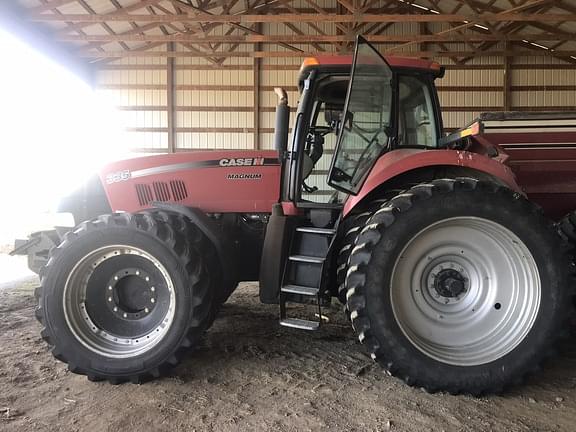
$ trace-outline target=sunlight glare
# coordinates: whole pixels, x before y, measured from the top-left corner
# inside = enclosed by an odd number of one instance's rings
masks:
[[[52,61],[11,35],[0,30],[0,47],[6,60],[0,69],[0,141],[2,148],[0,155],[0,194],[2,201],[0,216],[0,244],[10,241],[16,236],[27,235],[26,229],[44,212],[55,210],[59,198],[79,187],[84,179],[99,169],[105,163],[128,155],[118,112],[112,105],[70,71]]]

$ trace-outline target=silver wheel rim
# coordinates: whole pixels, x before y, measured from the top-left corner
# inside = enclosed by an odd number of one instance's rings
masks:
[[[88,349],[102,356],[113,358],[127,358],[137,356],[150,350],[160,342],[166,335],[174,320],[176,296],[173,283],[166,269],[156,258],[139,248],[123,245],[113,245],[98,249],[80,259],[69,274],[64,287],[63,308],[67,325],[76,339]],[[102,264],[109,260],[126,255],[133,255],[143,258],[154,266],[158,271],[167,290],[168,305],[163,305],[167,311],[162,315],[160,322],[147,332],[136,337],[120,336],[96,324],[86,304],[86,290],[91,277]],[[101,287],[103,297],[108,295],[112,287],[104,283]],[[133,270],[133,275],[140,275],[139,270]],[[155,287],[150,287],[153,292]]]
[[[489,363],[505,356],[521,343],[530,331],[538,314],[541,296],[541,287],[538,269],[534,258],[524,243],[512,232],[498,223],[486,219],[474,217],[457,217],[438,222],[422,230],[410,240],[396,260],[391,279],[390,299],[395,319],[407,339],[419,350],[431,358],[447,364],[462,366],[471,366]]]

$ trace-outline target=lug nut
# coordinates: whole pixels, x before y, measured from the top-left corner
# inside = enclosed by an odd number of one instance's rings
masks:
[[[115,276],[114,279],[117,280],[119,279],[118,276]]]
[[[111,290],[114,288],[111,286],[109,286],[108,289]]]
[[[149,281],[149,277],[147,277],[144,279],[148,282]]]
[[[150,303],[155,303],[155,299],[153,298],[152,297],[150,301],[152,302]]]
[[[125,318],[127,318],[127,313],[124,313],[123,316]]]
[[[140,275],[140,272],[138,271],[136,271],[136,275]]]
[[[119,310],[117,309],[119,308],[115,307],[113,308],[114,312],[117,312]]]
[[[150,311],[148,310],[150,309],[146,308],[144,309],[145,313],[148,313]]]
[[[108,297],[108,301],[111,302],[112,302],[112,297]]]
[[[151,287],[150,289],[153,293],[155,291],[155,287]]]

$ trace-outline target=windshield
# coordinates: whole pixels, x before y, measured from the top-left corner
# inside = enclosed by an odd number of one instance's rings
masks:
[[[370,169],[378,157],[389,145],[392,97],[392,71],[382,56],[360,36],[357,42],[354,60],[344,112],[345,113],[329,177],[329,184],[337,189],[343,190],[350,193],[357,193]]]

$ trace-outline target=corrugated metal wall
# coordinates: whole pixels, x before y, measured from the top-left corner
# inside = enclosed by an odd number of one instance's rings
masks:
[[[173,145],[175,151],[198,149],[234,149],[271,148],[273,139],[275,97],[273,87],[282,86],[288,90],[291,105],[295,107],[298,97],[296,85],[299,66],[303,58],[273,57],[256,60],[252,58],[228,58],[218,65],[206,58],[186,56],[187,48],[176,44],[176,56],[173,61],[174,73],[174,136]],[[460,64],[449,58],[440,59],[447,69],[445,77],[437,82],[443,113],[445,129],[451,130],[465,125],[483,111],[503,110],[506,106],[513,110],[576,109],[576,70],[574,66],[552,57],[518,57],[507,62],[504,58],[481,56]],[[130,137],[130,147],[142,152],[160,152],[169,150],[168,70],[170,61],[165,58],[145,57],[112,61],[101,67],[98,80],[100,89],[108,95],[120,109]],[[262,23],[260,29],[263,34],[338,34],[334,24],[319,22],[312,25],[305,23],[294,23],[289,26],[279,23]],[[381,34],[415,34],[419,32],[418,23],[397,23],[383,30]],[[241,44],[240,51],[249,51],[253,48],[263,51],[290,51],[281,45],[263,44],[259,47]],[[446,29],[446,24],[430,25],[428,30],[434,33]],[[320,46],[330,55],[336,51],[336,46],[325,44]],[[426,44],[410,44],[408,50],[426,50]],[[328,168],[328,157],[317,166],[321,174]],[[255,63],[259,65],[259,89],[255,89]],[[225,34],[222,26],[212,31],[214,35]],[[471,51],[464,43],[460,48],[452,43],[451,48]],[[254,103],[259,100],[259,111],[255,119]],[[509,74],[509,92],[505,91],[507,69]],[[318,4],[333,7],[332,1],[324,0]],[[329,154],[333,144],[331,136],[326,146]],[[292,45],[308,52],[311,46]],[[166,51],[169,47],[162,45],[155,50]],[[223,43],[218,49],[224,50],[231,47]],[[308,3],[302,0],[302,7],[310,7]],[[388,45],[382,44],[380,48],[384,51]],[[256,137],[255,126],[261,132]],[[504,49],[497,44],[494,49]]]
[[[138,151],[145,149],[150,152],[159,151],[164,151],[168,148],[167,101],[167,58],[144,58],[132,57],[114,61],[107,65],[101,67],[97,77],[97,85],[100,92],[119,108],[129,141],[128,147]],[[150,51],[166,51],[166,46],[159,46]]]

